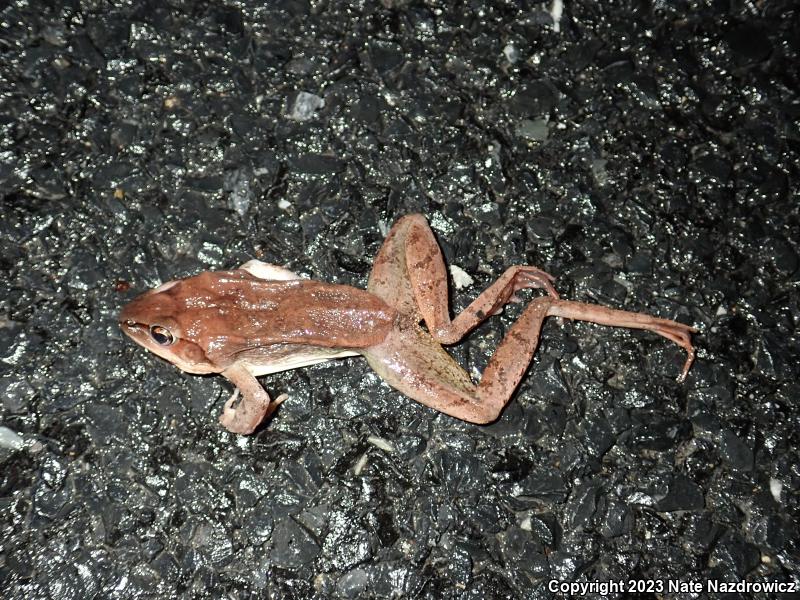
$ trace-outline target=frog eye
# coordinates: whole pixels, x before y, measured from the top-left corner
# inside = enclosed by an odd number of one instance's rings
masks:
[[[150,334],[154,341],[160,345],[165,346],[171,345],[175,340],[171,332],[165,327],[157,325],[150,326]]]

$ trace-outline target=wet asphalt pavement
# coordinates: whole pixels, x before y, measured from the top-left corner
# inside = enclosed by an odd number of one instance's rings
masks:
[[[789,598],[759,586],[800,585],[798,514],[800,402],[798,166],[800,162],[800,15],[794,2],[565,2],[561,16],[544,2],[228,2],[18,2],[0,9],[0,590],[13,599],[189,597],[204,598],[554,598],[572,584],[606,583],[584,597],[624,597],[614,584],[643,598]],[[449,261],[475,280],[450,296],[458,311],[512,264],[534,264],[555,275],[561,297],[645,312],[697,326],[698,360],[684,384],[675,382],[685,354],[659,336],[549,319],[535,361],[501,418],[489,427],[467,424],[417,404],[383,384],[360,357],[261,378],[269,393],[290,395],[272,422],[249,438],[221,430],[216,419],[232,388],[220,377],[189,376],[124,339],[115,320],[122,305],[147,288],[203,270],[233,268],[254,257],[321,280],[363,286],[388,226],[410,211],[426,214]],[[515,306],[484,324],[452,353],[476,377],[521,308]]]

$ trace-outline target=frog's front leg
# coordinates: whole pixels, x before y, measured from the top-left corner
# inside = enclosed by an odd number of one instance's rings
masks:
[[[230,399],[226,402],[219,420],[222,425],[230,432],[240,434],[251,434],[260,423],[271,415],[288,396],[284,393],[273,401],[255,377],[243,366],[232,366],[220,373],[234,384],[236,388]],[[236,403],[241,392],[241,399]]]
[[[282,266],[269,264],[256,259],[251,259],[240,266],[239,269],[247,271],[252,275],[261,279],[275,281],[284,281],[300,279],[300,276]]]

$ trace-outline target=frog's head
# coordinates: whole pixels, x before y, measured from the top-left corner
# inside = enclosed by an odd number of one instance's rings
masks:
[[[186,307],[185,296],[180,290],[191,280],[179,280],[168,282],[137,297],[123,308],[118,319],[123,332],[143,347],[187,372],[197,374],[216,373],[222,370],[207,358],[202,338],[202,332],[198,331],[191,317],[191,307]]]

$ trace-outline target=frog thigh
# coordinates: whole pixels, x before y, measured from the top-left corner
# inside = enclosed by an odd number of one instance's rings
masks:
[[[419,214],[412,214],[399,219],[389,232],[374,261],[367,287],[368,291],[378,296],[394,308],[405,314],[421,317],[408,266],[408,245],[419,246],[429,250],[433,248],[439,250],[425,217]],[[446,298],[447,276],[443,260],[439,257],[424,266],[424,270],[429,274],[430,280],[444,286],[444,293]]]
[[[482,416],[484,411],[477,397],[476,387],[462,367],[428,333],[417,326],[410,326],[392,332],[382,344],[362,352],[373,370],[389,385],[411,398],[427,406],[455,417],[472,422],[487,422]]]
[[[256,259],[252,259],[242,264],[239,268],[248,272],[255,277],[266,280],[275,280],[284,281],[300,279],[302,278],[293,272],[283,267],[262,262]]]

